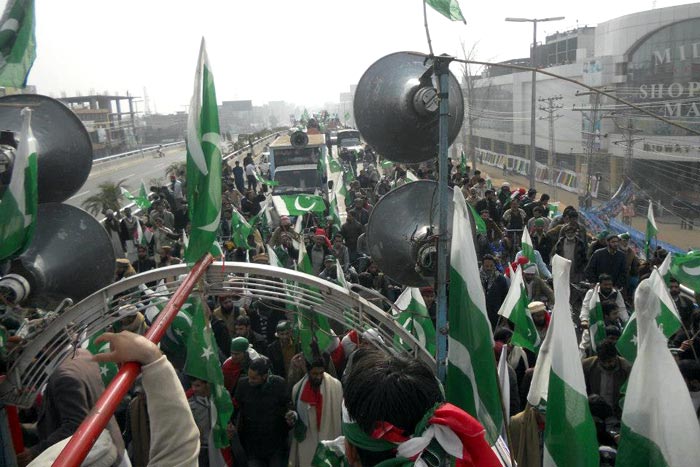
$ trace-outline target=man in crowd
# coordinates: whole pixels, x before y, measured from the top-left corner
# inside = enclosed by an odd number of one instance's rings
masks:
[[[481,282],[485,292],[487,313],[493,330],[499,320],[498,312],[508,292],[508,284],[504,276],[496,269],[494,257],[488,254],[483,256],[480,272]]]
[[[362,235],[365,231],[365,226],[355,219],[355,211],[348,211],[347,213],[346,222],[342,224],[340,232],[345,239],[346,246],[347,246],[351,261],[354,261],[358,257],[357,246],[357,241],[360,235]]]
[[[145,272],[156,268],[155,260],[148,256],[148,247],[145,245],[137,245],[137,258],[132,262],[132,266],[137,273]]]
[[[271,359],[272,372],[277,375],[286,378],[288,374],[290,363],[293,357],[300,352],[300,345],[294,341],[292,322],[283,320],[278,322],[276,329],[276,339],[268,346],[266,354]]]
[[[307,375],[294,385],[292,392],[292,402],[298,418],[295,427],[290,454],[290,465],[296,467],[310,466],[319,442],[323,440],[332,440],[341,435],[341,409],[343,397],[341,383],[326,372],[326,366],[322,357],[317,353],[307,365]]]
[[[270,361],[262,356],[251,361],[246,376],[239,381],[234,394],[234,419],[236,423],[230,426],[230,431],[239,433],[240,439],[248,459],[248,465],[252,467],[287,467],[288,433],[296,420],[295,413],[290,410],[291,402],[284,379],[271,373]]]
[[[529,263],[523,266],[523,277],[528,297],[531,301],[546,301],[550,307],[554,305],[554,293],[544,280],[537,276],[537,266],[533,263]]]
[[[565,225],[562,231],[563,235],[559,238],[554,247],[553,253],[562,257],[572,262],[570,270],[570,282],[575,284],[581,282],[585,276],[585,269],[587,262],[586,252],[587,248],[585,242],[578,234],[577,226],[572,225]]]
[[[618,418],[620,417],[622,410],[620,405],[621,391],[623,386],[627,380],[631,371],[631,364],[618,355],[614,342],[605,339],[600,345],[597,355],[583,360],[583,371],[588,395],[597,394],[611,407]]]
[[[623,288],[626,282],[625,268],[626,262],[625,254],[618,250],[619,239],[617,235],[613,234],[609,234],[607,238],[607,248],[597,250],[591,257],[585,271],[588,281],[594,283],[601,274],[607,274],[612,278],[614,286],[619,290]]]

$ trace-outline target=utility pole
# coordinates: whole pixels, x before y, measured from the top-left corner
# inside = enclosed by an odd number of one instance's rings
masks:
[[[587,96],[594,95],[593,107],[581,108],[574,108],[571,110],[584,112],[583,117],[589,122],[591,131],[584,131],[582,132],[586,139],[587,172],[586,179],[586,191],[583,204],[588,208],[591,201],[591,184],[593,155],[600,147],[596,148],[596,139],[601,137],[600,130],[596,128],[602,117],[599,117],[600,107],[600,94],[596,92],[591,91],[587,92],[576,92],[575,96]],[[605,89],[606,93],[611,90]]]
[[[625,156],[623,170],[625,178],[631,179],[632,161],[634,144],[639,141],[641,141],[645,138],[634,138],[634,135],[642,131],[635,128],[631,117],[627,116],[626,126],[622,126],[615,120],[615,124],[621,132],[625,134],[625,139],[612,142],[615,144],[625,143]]]
[[[540,105],[540,110],[545,112],[549,115],[546,117],[540,117],[540,119],[548,119],[549,123],[549,142],[548,167],[548,174],[549,184],[553,189],[552,195],[556,200],[556,184],[553,176],[556,165],[554,126],[554,121],[563,115],[555,114],[555,112],[564,106],[555,102],[563,99],[563,96],[560,95],[552,97],[538,99],[543,105]],[[545,101],[548,106],[544,106]]]
[[[533,22],[533,40],[531,48],[531,67],[533,68],[531,80],[531,104],[530,102],[531,112],[530,139],[530,166],[529,175],[530,189],[535,188],[536,158],[536,108],[536,80],[537,74],[534,68],[537,68],[535,61],[535,53],[537,41],[537,22],[543,22],[556,21],[565,19],[563,16],[561,17],[553,17],[537,19],[519,18],[504,18],[508,22]]]

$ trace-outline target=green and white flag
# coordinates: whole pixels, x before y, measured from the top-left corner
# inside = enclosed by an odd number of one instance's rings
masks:
[[[418,181],[419,180],[415,173],[411,170],[409,168],[406,172],[406,180],[407,182],[411,182]]]
[[[247,245],[247,237],[252,233],[252,228],[245,218],[237,209],[233,208],[232,212],[231,227],[231,239],[237,247],[242,247]]]
[[[137,245],[148,246],[152,237],[153,233],[147,230],[149,229],[144,230],[140,220],[137,219],[136,224],[136,236],[135,240]],[[150,237],[149,237],[147,233],[150,233]],[[183,235],[185,235],[184,233],[183,231]]]
[[[348,290],[350,290],[350,286],[345,277],[344,272],[341,265],[339,260],[337,258],[336,261],[336,270],[338,285]]]
[[[656,303],[658,304],[659,308],[656,318],[656,322],[659,326],[663,334],[668,338],[676,332],[681,326],[681,319],[676,309],[675,304],[662,277],[657,269],[654,269],[648,279],[651,290],[657,299]],[[638,332],[637,313],[634,313],[623,330],[622,334],[618,340],[616,346],[620,354],[631,363],[636,360],[638,348]],[[638,301],[635,295],[635,303]]]
[[[652,239],[656,237],[658,230],[655,220],[653,210],[653,203],[650,199],[648,209],[646,227],[645,250],[645,254],[647,259],[649,258],[651,243]]]
[[[313,312],[306,307],[299,307],[297,314],[297,326],[299,334],[301,348],[307,358],[311,360],[312,354],[311,344],[315,339],[320,350],[327,349],[332,342],[330,325],[326,317],[318,313]],[[313,269],[306,248],[300,243],[294,242],[298,245],[299,255],[297,266],[297,270],[306,274],[313,275]],[[296,227],[301,231],[301,223],[298,219]]]
[[[555,304],[548,333],[552,335],[551,342],[551,365],[549,373],[544,440],[543,467],[570,467],[574,466],[589,467],[599,467],[598,444],[595,425],[589,409],[586,387],[574,326],[569,308],[569,277],[571,262],[556,254],[552,260],[555,291]]]
[[[460,157],[460,162],[459,171],[460,173],[463,177],[467,175],[467,169],[466,156],[463,149],[462,149]]]
[[[536,353],[541,343],[540,338],[528,307],[529,301],[522,274],[522,270],[519,266],[513,274],[508,292],[498,312],[499,315],[511,321],[514,326],[513,334],[510,342],[515,345],[528,349]]]
[[[435,10],[447,18],[453,21],[463,21],[466,25],[466,21],[461,11],[459,4],[457,0],[423,0]]]
[[[133,202],[140,208],[144,210],[150,208],[151,204],[150,200],[148,198],[148,192],[145,187],[145,186],[142,180],[140,187],[139,194],[135,196],[131,194],[128,190],[123,187],[120,187],[123,196],[127,199]]]
[[[526,226],[523,230],[521,239],[521,243],[522,255],[527,258],[529,263],[537,264],[535,254],[535,252],[531,237]]]
[[[216,239],[221,217],[222,197],[222,158],[220,150],[220,135],[218,110],[213,76],[207,57],[204,38],[202,39],[195,79],[194,93],[189,108],[187,135],[187,190],[189,214],[191,225],[190,243],[185,255],[186,262],[191,265],[208,253]]]
[[[254,175],[258,183],[270,186],[275,186],[279,185],[279,182],[271,180],[267,180],[263,178],[262,177],[258,171],[257,168],[254,172]]]
[[[605,324],[602,307],[599,297],[600,284],[596,284],[589,306],[589,329],[591,349],[595,353],[597,353],[597,349],[600,344],[606,337]]]
[[[664,280],[665,283],[668,287],[671,276],[670,270],[673,254],[669,252],[665,257],[661,265],[657,268],[660,274]]]
[[[453,190],[454,209],[451,248],[449,304],[448,314],[449,330],[448,358],[446,388],[446,400],[463,409],[479,420],[486,430],[486,438],[492,445],[497,439],[503,426],[503,414],[499,393],[496,366],[493,350],[493,337],[490,323],[487,315],[484,291],[481,283],[468,208],[461,190]]]
[[[6,4],[0,23],[0,86],[19,88],[25,88],[27,78],[36,56],[34,0],[9,0]]]
[[[621,436],[616,461],[618,467],[667,467],[696,466],[700,457],[700,427],[687,386],[667,346],[667,339],[660,331],[655,322],[656,315],[662,307],[650,279],[639,283],[635,296],[635,306],[639,329],[639,351],[628,381],[620,432]]]
[[[224,386],[223,374],[218,356],[219,350],[210,323],[205,315],[201,300],[197,298],[192,321],[192,328],[187,341],[187,358],[185,366],[185,374],[209,382],[212,402],[211,407],[212,433],[213,443],[216,448],[223,448],[229,446],[229,442],[226,431],[227,425],[233,412],[233,406],[230,395]]]
[[[678,280],[682,284],[690,288],[697,293],[700,293],[700,250],[693,250],[684,255],[673,254],[669,270],[672,276]]]
[[[400,311],[396,317],[397,322],[420,342],[420,343],[431,355],[435,355],[436,339],[435,328],[429,314],[425,303],[419,289],[414,287],[406,287],[394,304]],[[400,339],[396,338],[401,343]]]
[[[338,201],[336,196],[334,196],[330,204],[329,215],[330,213],[332,224],[332,236],[340,232],[342,226],[342,222],[340,217]]]
[[[89,338],[89,340],[84,344],[84,348],[94,355],[102,353],[108,353],[111,351],[109,342],[105,342],[101,344],[97,344],[94,342],[98,337],[104,333],[104,331],[100,331]],[[116,375],[118,371],[117,365],[113,362],[105,362],[103,363],[99,363],[99,372],[104,385],[107,386]]]
[[[485,221],[471,204],[467,204],[472,214],[473,220],[474,218],[477,234],[487,234],[487,229]]]
[[[288,195],[274,196],[272,197],[274,206],[279,216],[290,216],[303,215],[309,212],[321,213],[325,211],[326,207],[324,199],[318,195],[298,194],[300,195]]]
[[[28,107],[20,111],[23,119],[19,143],[11,171],[10,180],[0,201],[0,261],[15,257],[25,251],[31,242],[35,228],[38,205],[37,152],[37,143],[31,130],[31,111]]]

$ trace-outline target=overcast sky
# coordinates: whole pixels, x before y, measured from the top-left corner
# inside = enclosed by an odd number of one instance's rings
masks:
[[[218,100],[252,99],[255,106],[273,100],[283,100],[316,109],[326,102],[336,102],[374,61],[390,53],[403,50],[428,51],[423,21],[422,0],[171,0],[36,0],[37,58],[28,81],[41,93],[54,95],[110,91],[142,96],[145,88],[150,98],[152,111],[166,113],[184,109],[190,98],[200,38],[206,37],[209,58],[214,74]],[[692,2],[674,1],[590,0],[585,2],[537,1],[459,1],[468,24],[452,22],[429,9],[428,18],[435,53],[461,54],[462,41],[469,48],[477,42],[478,59],[496,61],[528,56],[533,26],[528,23],[505,23],[504,17],[542,17],[565,16],[566,20],[542,25],[538,40],[543,41],[546,34],[598,23],[634,12]],[[458,65],[452,65],[453,72],[459,73]]]

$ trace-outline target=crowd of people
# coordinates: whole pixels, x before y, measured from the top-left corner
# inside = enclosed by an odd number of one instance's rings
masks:
[[[411,437],[428,411],[445,402],[432,370],[417,361],[387,356],[374,348],[380,338],[376,332],[337,328],[329,349],[302,349],[294,315],[279,302],[233,293],[208,297],[206,308],[217,345],[225,386],[236,408],[228,426],[229,448],[217,449],[211,444],[212,398],[210,383],[185,375],[181,358],[164,350],[177,375],[199,435],[198,465],[311,466],[320,441],[330,442],[345,434],[351,465],[373,465],[396,456],[396,445]],[[528,309],[542,340],[547,332],[554,300],[550,260],[557,254],[571,261],[571,310],[575,321],[590,407],[597,425],[599,444],[615,448],[618,438],[622,399],[631,364],[619,355],[615,343],[633,312],[632,299],[636,285],[664,260],[665,251],[655,251],[649,260],[641,260],[628,234],[591,233],[573,205],[555,213],[548,195],[502,183],[496,191],[486,173],[451,163],[450,186],[461,191],[486,228],[474,231],[480,277],[495,342],[494,359],[507,350],[510,379],[510,448],[519,466],[541,466],[543,452],[544,414],[526,401],[537,353],[511,344],[513,324],[498,314],[508,292],[514,270],[521,268],[529,303]],[[360,294],[387,312],[404,288],[383,274],[371,257],[365,231],[375,203],[392,188],[416,179],[437,179],[437,168],[428,164],[410,168],[396,165],[378,168],[376,158],[371,152],[355,156],[361,164],[349,168],[344,223],[333,224],[331,212],[303,215],[302,230],[297,232],[293,218],[282,216],[275,227],[258,221],[266,198],[265,167],[257,166],[250,153],[242,163],[224,166],[222,219],[219,234],[226,260],[269,264],[266,246],[270,246],[284,267],[297,268],[301,247],[309,257],[313,274],[328,281],[358,283]],[[126,257],[118,259],[117,279],[180,262],[187,226],[183,186],[187,181],[173,174],[170,185],[153,198],[151,208],[136,221],[127,207],[119,221],[112,212],[104,226],[113,230]],[[153,463],[154,445],[151,396],[144,385],[136,387],[123,403],[109,432],[116,447],[125,446],[128,456],[117,456],[111,466],[129,459],[134,466]],[[684,326],[668,340],[692,395],[695,410],[700,409],[700,338],[700,312],[694,302],[682,295],[677,281],[671,278],[669,289]],[[49,426],[40,418],[36,449],[20,454],[21,465],[60,438],[51,435],[53,429],[70,435],[66,420],[58,414]],[[600,302],[604,317],[606,338],[593,349],[589,328],[591,307]],[[142,334],[150,324],[140,311],[134,309],[117,328]],[[420,292],[431,319],[437,319],[434,288],[422,287]],[[253,224],[242,245],[231,219],[240,215]],[[473,451],[485,461],[473,465],[496,465],[480,444]],[[535,259],[532,263],[522,245],[525,231],[531,240]],[[152,232],[149,242],[138,242],[136,224]],[[474,419],[464,421],[483,443],[483,430]],[[75,430],[80,417],[72,417],[69,426]],[[387,429],[376,437],[378,421]],[[377,440],[392,442],[374,450]],[[357,423],[361,432],[354,432],[348,425]],[[95,401],[83,398],[84,407]]]

